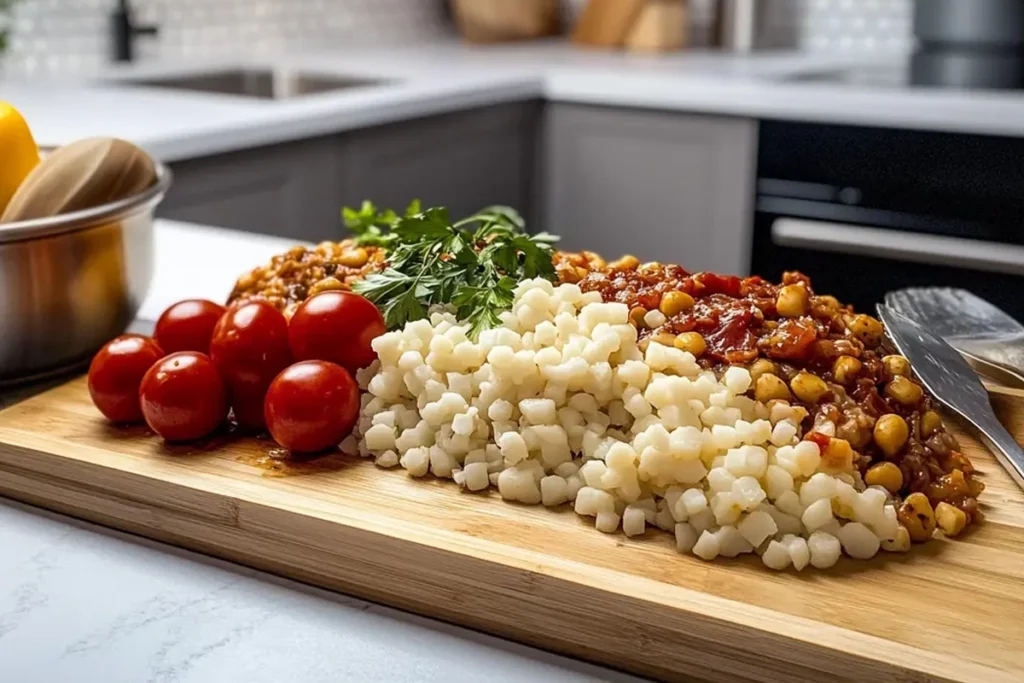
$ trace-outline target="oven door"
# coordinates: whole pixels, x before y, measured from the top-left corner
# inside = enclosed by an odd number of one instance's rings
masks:
[[[798,270],[809,276],[816,292],[832,294],[845,303],[852,303],[857,310],[872,312],[888,291],[911,286],[944,286],[964,288],[988,300],[1019,320],[1024,320],[1024,246],[1014,244],[845,223],[832,222],[760,212],[755,219],[751,272],[778,281],[783,271]]]

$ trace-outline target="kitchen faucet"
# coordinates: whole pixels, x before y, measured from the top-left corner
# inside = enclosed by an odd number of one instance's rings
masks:
[[[146,35],[153,36],[158,33],[158,27],[154,25],[139,25],[134,23],[132,10],[129,4],[129,0],[118,0],[117,7],[111,16],[111,25],[113,49],[113,60],[119,62],[131,62],[134,58],[134,40],[136,36]]]

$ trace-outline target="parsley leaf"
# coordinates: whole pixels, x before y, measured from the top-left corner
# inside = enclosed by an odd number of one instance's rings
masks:
[[[413,201],[401,216],[390,210],[381,212],[369,201],[357,209],[343,209],[345,224],[356,234],[356,243],[380,246],[388,250],[388,268],[355,283],[353,289],[375,303],[382,312],[388,329],[399,328],[407,322],[425,317],[430,306],[440,304],[453,306],[459,320],[468,324],[470,336],[475,339],[481,331],[500,325],[500,314],[511,308],[517,283],[524,279],[542,277],[554,281],[553,245],[558,239],[546,233],[530,235],[525,232],[525,221],[513,208],[495,205],[453,223],[445,208],[422,209],[419,201]]]

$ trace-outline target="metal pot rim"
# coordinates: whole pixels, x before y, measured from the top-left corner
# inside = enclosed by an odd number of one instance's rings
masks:
[[[172,182],[172,171],[161,162],[154,160],[156,181],[144,191],[136,195],[90,208],[49,217],[0,224],[0,244],[52,236],[82,230],[100,224],[109,223],[148,205],[157,200],[166,193]]]

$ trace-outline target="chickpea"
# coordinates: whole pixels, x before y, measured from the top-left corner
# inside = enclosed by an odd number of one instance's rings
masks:
[[[338,261],[341,265],[352,268],[358,268],[363,266],[369,261],[369,255],[367,251],[360,247],[359,247],[342,252],[338,258]]]
[[[935,509],[935,516],[938,527],[949,537],[953,537],[957,535],[965,528],[967,521],[966,514],[958,508],[946,502],[940,502]]]
[[[930,539],[936,527],[936,521],[933,509],[927,497],[922,493],[917,492],[909,495],[898,510],[898,518],[901,524],[906,527],[912,540],[916,542],[922,542]]]
[[[666,332],[659,332],[651,337],[650,341],[655,342],[664,346],[671,347],[678,341],[676,336]]]
[[[618,259],[607,264],[609,268],[615,269],[636,270],[640,264],[639,259],[632,255],[627,254]]]
[[[921,387],[906,377],[901,375],[896,375],[886,386],[884,390],[885,394],[904,405],[911,406],[915,405],[922,400],[923,394]]]
[[[833,365],[833,374],[835,381],[841,384],[848,384],[852,382],[861,370],[863,366],[862,362],[858,359],[851,356],[844,355],[837,358]]]
[[[838,311],[841,305],[839,301],[834,296],[828,295],[823,295],[815,297],[815,304],[829,311]]]
[[[885,367],[892,376],[910,376],[910,365],[908,360],[904,357],[900,355],[886,355],[882,360]]]
[[[791,397],[789,389],[784,381],[779,377],[772,373],[765,373],[758,378],[755,384],[755,398],[758,402],[765,403],[774,399],[784,400],[788,401]]]
[[[931,500],[949,500],[963,497],[969,495],[970,491],[966,478],[962,470],[955,469],[951,472],[940,477],[931,483],[927,492]]]
[[[644,317],[648,312],[645,308],[638,306],[630,310],[629,317],[629,322],[639,329],[644,328]]]
[[[893,456],[906,444],[909,436],[909,427],[905,419],[896,414],[887,414],[880,417],[875,424],[873,434],[875,442],[886,455]]]
[[[868,346],[873,347],[877,345],[881,340],[884,331],[881,322],[871,316],[864,314],[857,314],[847,321],[848,328],[854,335]]]
[[[807,310],[809,298],[809,294],[805,286],[801,284],[784,285],[779,291],[776,303],[776,309],[779,315],[785,317],[798,317],[805,314]]]
[[[674,341],[675,348],[691,353],[696,357],[700,357],[706,350],[706,343],[703,337],[697,332],[686,332],[677,336]]]
[[[685,292],[675,291],[671,291],[664,294],[660,302],[659,309],[664,315],[670,318],[679,313],[689,310],[694,304],[694,298]]]
[[[923,438],[928,438],[936,432],[942,427],[941,417],[934,411],[928,410],[921,417],[920,425]]]
[[[647,262],[640,265],[637,270],[643,274],[653,275],[657,273],[661,267],[661,264],[658,262]]]
[[[790,387],[793,393],[799,399],[809,404],[817,403],[829,390],[827,384],[819,377],[811,373],[805,371],[801,371],[790,381]]]
[[[911,543],[909,532],[904,526],[898,526],[896,536],[892,539],[883,539],[880,546],[885,550],[891,552],[905,552],[909,551]]]
[[[845,439],[832,437],[828,445],[821,454],[822,460],[822,465],[828,469],[844,472],[850,472],[853,468],[853,459],[854,455],[853,450],[849,442]]]
[[[749,369],[752,381],[756,382],[758,378],[762,375],[775,372],[775,368],[774,363],[764,358],[760,358],[752,363]]]
[[[868,486],[881,486],[887,490],[890,494],[896,494],[903,487],[903,476],[901,471],[898,466],[891,462],[884,462],[874,465],[868,469],[865,475],[865,484]]]
[[[311,286],[308,292],[308,297],[325,291],[338,290],[346,290],[350,288],[334,277],[328,277],[318,281]]]

